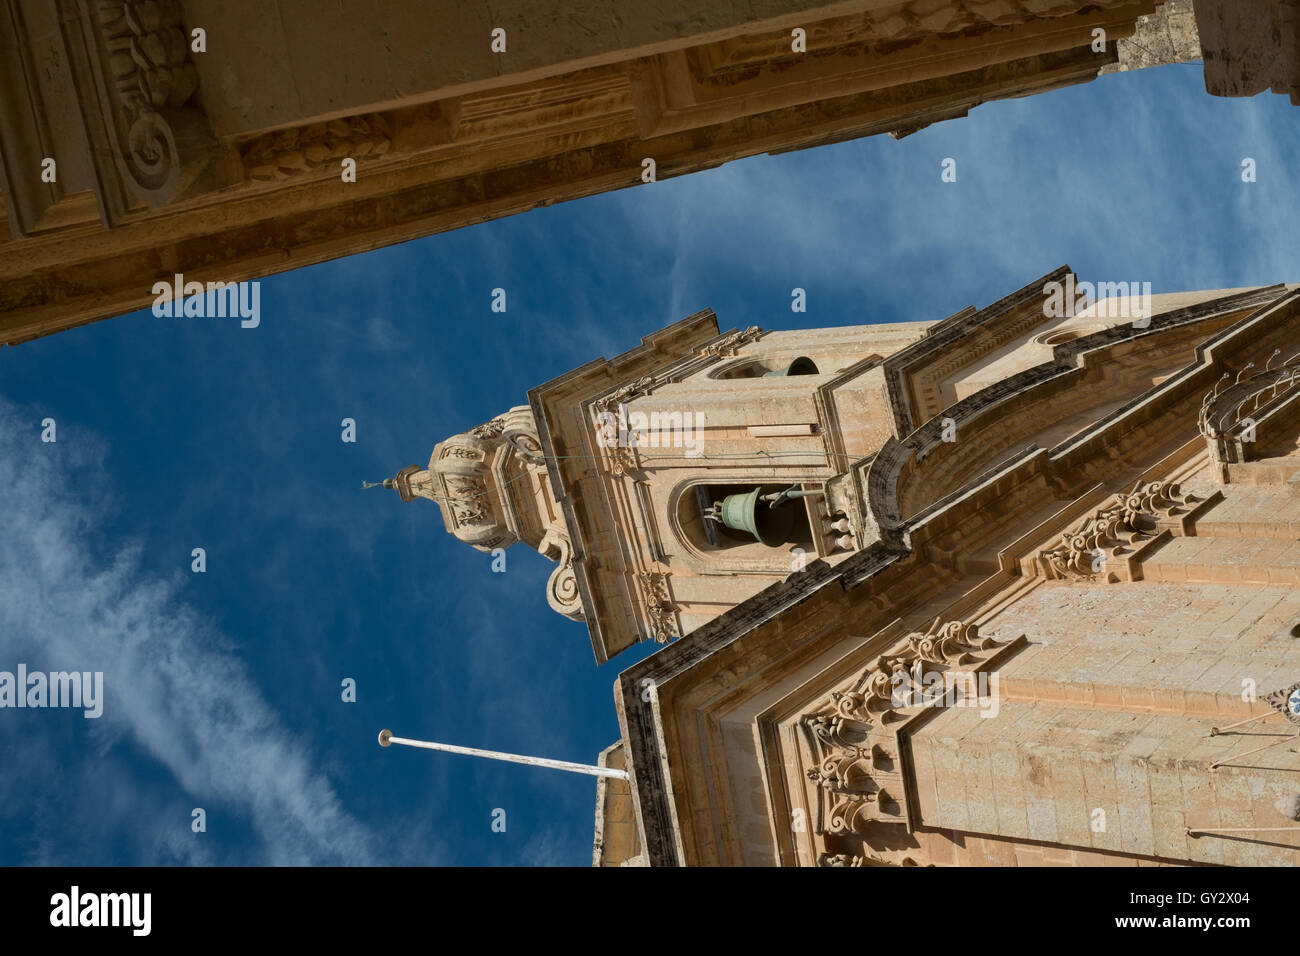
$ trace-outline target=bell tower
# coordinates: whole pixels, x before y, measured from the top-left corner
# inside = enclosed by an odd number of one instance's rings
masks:
[[[860,466],[894,433],[883,361],[922,337],[930,323],[915,322],[784,332],[752,327],[720,333],[712,310],[702,311],[644,338],[641,345],[613,359],[599,359],[530,391],[528,403],[435,446],[426,468],[410,465],[387,483],[407,502],[422,497],[439,505],[447,532],[483,552],[525,543],[558,563],[546,586],[551,608],[588,626],[597,660],[602,663],[642,639],[666,644],[711,620],[772,584],[821,561],[835,563],[870,542],[855,486],[866,473]]]

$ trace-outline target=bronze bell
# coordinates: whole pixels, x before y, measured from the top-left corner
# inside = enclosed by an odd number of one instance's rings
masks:
[[[788,542],[793,531],[796,517],[794,506],[788,499],[772,507],[768,502],[760,500],[761,487],[757,487],[747,494],[734,494],[726,497],[720,506],[721,520],[724,526],[733,530],[746,532],[768,547],[778,547]]]

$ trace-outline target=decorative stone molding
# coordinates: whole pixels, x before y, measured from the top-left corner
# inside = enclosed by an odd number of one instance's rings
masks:
[[[538,552],[559,563],[548,579],[547,586],[547,600],[552,609],[564,616],[576,621],[585,620],[585,615],[572,562],[573,556],[570,542],[566,534],[558,528],[553,527],[547,531],[538,547]]]
[[[1190,509],[1202,499],[1190,494],[1182,494],[1177,483],[1162,481],[1147,483],[1139,482],[1129,494],[1116,494],[1109,504],[1099,508],[1072,531],[1063,533],[1059,546],[1039,553],[1040,566],[1048,579],[1090,580],[1103,574],[1108,559],[1128,560],[1137,546],[1154,538],[1158,532],[1161,520],[1170,520]]]
[[[903,856],[895,863],[872,855],[856,855],[841,853],[832,854],[828,853],[821,853],[818,858],[818,867],[845,868],[886,866],[919,866],[913,857]]]
[[[717,358],[735,356],[740,348],[749,343],[756,341],[764,334],[764,330],[757,326],[752,326],[740,331],[733,332],[712,343],[701,348],[698,353],[700,356]]]
[[[117,105],[106,119],[116,137],[118,166],[140,200],[155,206],[167,201],[177,186],[181,163],[172,129],[162,111],[176,111],[185,106],[198,88],[198,74],[189,59],[189,39],[182,25],[180,0],[95,0],[95,11],[105,80]]]
[[[977,624],[936,619],[927,632],[911,632],[895,645],[893,653],[880,655],[849,691],[834,691],[822,710],[801,716],[800,723],[816,765],[805,773],[816,784],[820,797],[816,832],[823,834],[864,834],[872,823],[904,823],[902,800],[905,785],[898,760],[899,747],[895,730],[888,725],[912,715],[917,707],[946,705],[944,700],[914,700],[899,687],[930,688],[944,681],[943,674],[956,665],[978,665],[1003,645],[991,638],[980,636]]]
[[[593,402],[593,406],[598,413],[611,413],[634,398],[648,394],[663,381],[658,375],[648,375],[618,388]]]
[[[1212,459],[1220,465],[1244,463],[1251,458],[1250,449],[1261,442],[1261,431],[1267,433],[1274,427],[1271,419],[1293,404],[1300,394],[1300,351],[1279,365],[1272,365],[1281,353],[1281,349],[1275,349],[1260,372],[1245,374],[1256,365],[1250,362],[1234,375],[1226,371],[1214,388],[1203,400],[1198,418],[1198,429],[1207,442]],[[1231,385],[1223,385],[1231,377],[1235,379]]]
[[[806,774],[818,787],[819,797],[817,832],[823,834],[864,834],[872,823],[904,823],[903,796],[905,784],[898,759],[899,749],[896,730],[888,725],[914,715],[920,707],[946,705],[946,697],[934,701],[916,700],[900,692],[900,685],[929,688],[945,681],[944,674],[955,665],[977,665],[988,661],[1002,643],[980,635],[977,624],[958,621],[943,623],[937,618],[928,631],[908,633],[891,653],[880,656],[850,690],[833,692],[827,705],[817,712],[802,716],[800,723],[817,765]]]
[[[682,635],[676,616],[677,606],[671,599],[668,588],[668,574],[659,572],[642,572],[635,574],[647,607],[652,640],[660,644],[665,644]]]
[[[335,175],[339,174],[341,160],[346,157],[360,161],[379,157],[388,153],[392,145],[390,124],[382,114],[373,113],[288,129],[258,137],[240,149],[246,178],[256,181],[281,181],[327,168]]]
[[[822,795],[823,806],[819,807],[818,833],[840,835],[852,833],[864,835],[871,823],[882,822],[902,823],[903,819],[899,793],[891,793],[875,773],[879,762],[892,765],[894,757],[879,746],[868,748],[850,748],[829,752],[817,768],[807,771],[808,777],[816,783]]]

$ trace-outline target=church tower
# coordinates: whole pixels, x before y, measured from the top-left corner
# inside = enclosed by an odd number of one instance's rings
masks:
[[[547,586],[551,607],[586,624],[599,662],[644,639],[669,645],[622,670],[613,688],[621,738],[600,755],[593,862],[599,865],[873,865],[1292,864],[1300,859],[1300,759],[1291,747],[1300,713],[1300,287],[1287,285],[1151,295],[1149,282],[1081,282],[1065,266],[981,309],[967,308],[943,320],[795,331],[720,330],[708,310],[669,326],[613,360],[598,359],[529,392],[529,404],[437,445],[427,468],[408,467],[387,483],[407,499],[433,499],[452,534],[484,551],[523,541],[558,562]]]
[[[522,542],[558,563],[546,586],[548,603],[559,613],[587,624],[598,663],[643,640],[669,643],[819,559],[833,564],[859,549],[865,535],[861,467],[893,432],[885,364],[891,355],[921,338],[934,323],[911,322],[804,331],[765,331],[756,327],[720,333],[713,311],[704,310],[647,337],[640,346],[611,360],[600,359],[532,390],[528,404],[436,445],[426,468],[406,467],[390,483],[405,501],[426,497],[439,505],[448,532],[483,552]]]

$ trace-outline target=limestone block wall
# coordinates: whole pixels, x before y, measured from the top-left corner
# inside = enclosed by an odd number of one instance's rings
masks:
[[[929,835],[920,840],[931,862],[1026,864],[1203,862],[1237,865],[1291,865],[1300,860],[1300,841],[1295,833],[1256,833],[1228,839],[1211,834],[1189,835],[1188,828],[1244,827],[1272,828],[1288,824],[1273,804],[1300,789],[1294,728],[1278,714],[1217,736],[1211,729],[1272,711],[1261,698],[1300,680],[1300,499],[1285,488],[1232,484],[1220,488],[1207,463],[1184,486],[1202,492],[1219,487],[1225,498],[1196,519],[1192,535],[1172,538],[1141,562],[1141,580],[1113,583],[1039,582],[989,619],[983,631],[995,635],[1026,634],[1031,645],[999,669],[1001,708],[989,718],[976,708],[947,708],[912,738],[920,818]]]

